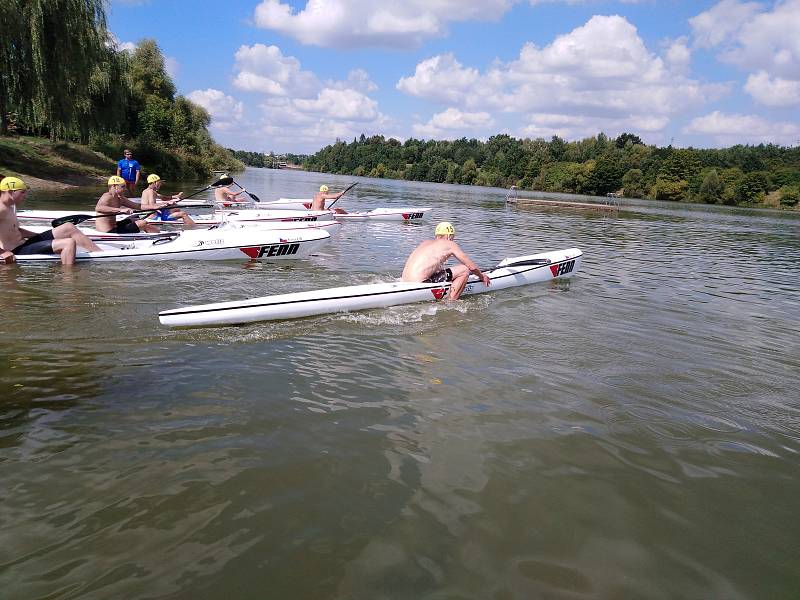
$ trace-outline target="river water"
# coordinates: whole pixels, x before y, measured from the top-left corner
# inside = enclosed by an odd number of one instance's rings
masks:
[[[4,598],[353,598],[362,599],[695,598],[797,598],[800,593],[800,402],[798,370],[800,366],[800,215],[776,212],[625,201],[617,213],[504,205],[504,190],[362,179],[338,204],[351,210],[385,206],[433,206],[433,217],[423,224],[347,223],[319,255],[291,265],[246,262],[13,266],[0,267],[2,297],[0,391],[0,595]],[[157,311],[185,305],[384,280],[398,276],[406,255],[444,219],[454,222],[461,246],[483,267],[510,256],[576,246],[584,250],[583,266],[573,279],[467,298],[456,306],[426,304],[229,328],[173,331],[159,325]],[[323,182],[338,190],[355,179],[309,173],[250,169],[236,178],[264,199],[309,196]],[[90,209],[93,189],[60,196],[33,191],[28,207]]]

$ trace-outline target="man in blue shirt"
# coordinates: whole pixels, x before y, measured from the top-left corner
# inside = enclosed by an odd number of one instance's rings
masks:
[[[124,158],[118,161],[117,175],[122,177],[125,181],[129,197],[133,197],[136,193],[136,188],[140,177],[141,167],[137,160],[133,160],[131,150],[126,148],[124,151]]]

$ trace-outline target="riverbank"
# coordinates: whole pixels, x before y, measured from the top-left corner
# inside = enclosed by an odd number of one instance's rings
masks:
[[[44,138],[16,137],[0,137],[0,175],[5,176],[13,175],[20,177],[33,187],[44,189],[67,189],[80,186],[95,185],[116,172],[116,161],[85,146],[63,142],[52,142]]]

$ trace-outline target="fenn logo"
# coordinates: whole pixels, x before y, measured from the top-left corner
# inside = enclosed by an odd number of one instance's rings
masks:
[[[568,261],[557,264],[550,265],[550,269],[552,273],[553,277],[557,277],[565,275],[572,272],[575,263],[574,259]]]
[[[299,249],[299,243],[292,243],[290,244],[274,244],[265,246],[255,247],[241,248],[241,251],[251,258],[255,259],[265,257],[282,256],[295,255]]]
[[[404,220],[408,220],[421,219],[423,218],[424,213],[420,212],[413,212],[411,213],[403,213],[402,215]]]

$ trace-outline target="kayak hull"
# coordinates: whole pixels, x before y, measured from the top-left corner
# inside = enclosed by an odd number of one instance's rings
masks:
[[[303,259],[315,252],[330,240],[330,233],[318,229],[298,230],[264,230],[251,228],[221,227],[209,230],[193,230],[177,232],[171,236],[164,236],[157,239],[131,240],[107,240],[95,242],[103,249],[99,252],[87,252],[80,249],[75,257],[77,262],[140,261],[262,259],[269,260],[284,260]],[[16,255],[17,262],[23,263],[60,261],[58,254]]]
[[[393,282],[389,283],[343,287],[255,298],[240,301],[209,304],[163,311],[159,315],[160,323],[172,327],[192,327],[234,325],[260,321],[290,319],[340,312],[354,311],[427,301],[438,301],[444,299],[449,291],[450,283],[427,283]],[[472,275],[462,295],[470,295],[569,277],[579,270],[583,253],[576,248],[506,259],[493,269],[485,271],[492,281],[489,288]]]
[[[336,218],[341,220],[362,221],[420,221],[433,209],[429,207],[400,207],[398,208],[378,208],[368,211],[359,211],[335,214]],[[296,210],[311,209],[311,199],[293,199],[283,198],[277,201],[254,203],[255,208],[270,210]],[[336,200],[331,200],[325,207],[329,207]]]

